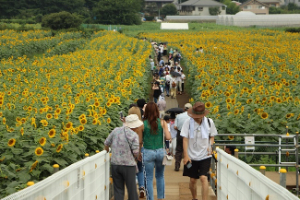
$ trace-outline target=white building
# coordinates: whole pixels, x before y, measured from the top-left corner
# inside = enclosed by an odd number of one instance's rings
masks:
[[[210,0],[190,0],[180,4],[180,9],[179,13],[180,15],[199,16],[199,15],[204,16],[208,16],[210,15],[209,8],[214,7],[218,7],[220,12],[219,16],[220,15],[226,15],[226,5],[216,1]]]

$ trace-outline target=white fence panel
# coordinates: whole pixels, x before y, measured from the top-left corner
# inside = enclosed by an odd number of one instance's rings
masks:
[[[7,197],[1,200],[109,200],[109,179],[110,171],[109,173],[110,166],[109,155],[106,151],[102,151],[102,152],[75,163],[64,169],[56,173],[42,181],[34,185],[24,189]]]
[[[240,160],[228,154],[221,149],[217,149],[218,156],[217,177],[217,200],[266,200],[264,199],[272,200],[300,200],[295,195],[291,193],[286,189],[271,180],[247,164]]]

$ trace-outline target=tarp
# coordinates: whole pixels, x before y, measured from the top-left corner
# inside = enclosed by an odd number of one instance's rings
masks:
[[[161,30],[187,30],[189,29],[188,24],[189,23],[161,23]]]

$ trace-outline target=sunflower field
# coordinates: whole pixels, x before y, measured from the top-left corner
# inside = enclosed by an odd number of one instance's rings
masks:
[[[83,158],[86,153],[94,154],[96,150],[102,150],[104,140],[113,128],[120,125],[119,111],[127,111],[129,105],[136,100],[145,96],[145,89],[148,85],[147,80],[150,73],[144,73],[148,66],[148,57],[151,53],[151,45],[140,40],[128,37],[115,32],[97,32],[89,39],[81,39],[81,32],[65,33],[54,37],[46,31],[33,31],[18,33],[11,31],[0,31],[0,55],[2,56],[0,74],[0,198],[24,188],[29,180],[36,182],[45,178],[53,173],[53,164],[58,164],[63,168]],[[26,51],[31,53],[33,47],[44,51],[42,56],[28,58]]]
[[[198,101],[206,102],[206,106],[210,111],[209,117],[215,120],[219,133],[236,133],[285,134],[287,125],[290,133],[294,133],[299,131],[300,109],[300,93],[299,89],[300,61],[300,39],[298,34],[286,33],[281,31],[267,30],[259,30],[190,32],[154,33],[143,33],[139,35],[142,39],[145,37],[158,42],[168,42],[168,46],[179,50],[183,57],[182,64],[185,68],[185,72],[188,76],[186,81],[191,91],[191,102]],[[196,49],[202,47],[205,53],[196,52]]]

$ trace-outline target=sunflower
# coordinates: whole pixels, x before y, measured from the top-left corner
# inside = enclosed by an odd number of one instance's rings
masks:
[[[212,107],[212,103],[210,102],[206,102],[205,105],[205,107],[209,108]]]
[[[13,147],[15,145],[16,141],[14,138],[10,139],[8,142],[8,146]]]
[[[109,103],[108,101],[106,104],[107,107],[110,107],[111,105],[110,101]]]
[[[268,117],[268,113],[264,112],[261,114],[261,118],[263,119],[267,119]]]
[[[49,137],[52,138],[56,135],[56,133],[55,129],[51,129],[48,133]]]
[[[73,125],[72,122],[68,122],[66,125],[66,129],[71,129]]]
[[[276,98],[276,102],[278,103],[282,103],[282,100],[280,98]]]
[[[57,154],[58,153],[62,150],[63,146],[63,144],[62,144],[58,145],[58,146],[56,150]]]
[[[286,118],[290,118],[294,115],[291,115],[294,113],[288,113],[287,115],[286,113]]]
[[[228,103],[227,105],[227,109],[230,110],[231,108],[231,107]]]
[[[53,117],[52,114],[48,113],[46,116],[47,119],[51,119]]]
[[[6,118],[3,118],[2,120],[3,124],[6,124]]]
[[[40,145],[43,146],[46,144],[46,139],[47,138],[43,137],[39,140]]]
[[[84,118],[80,120],[80,123],[83,125],[87,123],[87,119],[85,118]]]
[[[86,118],[86,115],[85,114],[81,114],[79,117],[80,120]]]
[[[247,99],[246,103],[249,104],[254,100],[251,99]]]
[[[229,141],[230,140],[233,140],[234,138],[234,136],[228,136]]]
[[[38,156],[41,156],[43,153],[44,152],[42,148],[41,147],[37,147],[35,150],[35,154]]]
[[[20,131],[22,136],[24,135],[24,128],[22,127]]]
[[[61,113],[61,109],[59,108],[58,107],[55,111],[55,114],[60,114]]]
[[[82,125],[81,124],[78,128],[79,131],[83,131],[84,130],[84,126]]]
[[[104,115],[108,112],[106,111],[108,110],[104,109],[103,108],[102,115]]]
[[[111,123],[111,119],[109,117],[107,120],[107,123]]]
[[[227,98],[226,101],[226,103],[231,103],[231,98]]]
[[[92,122],[93,125],[96,125],[98,121],[97,117],[96,119],[95,117]]]
[[[95,107],[99,107],[100,105],[101,104],[97,101],[95,101],[94,104]]]
[[[237,108],[234,112],[235,115],[239,114],[239,110]]]
[[[38,163],[38,161],[35,161],[32,165],[30,171],[31,172],[35,169]]]

